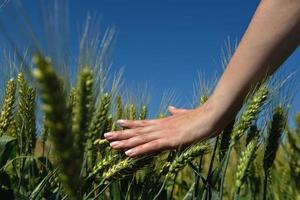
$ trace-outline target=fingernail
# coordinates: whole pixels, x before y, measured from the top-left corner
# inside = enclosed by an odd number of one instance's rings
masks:
[[[113,147],[117,147],[120,143],[119,141],[115,141],[109,144],[111,145],[109,146]]]
[[[132,149],[128,150],[124,153],[128,156],[132,156],[134,152],[134,150]]]
[[[108,132],[104,134],[104,136],[105,138],[110,137],[113,135],[111,132]]]
[[[125,123],[125,120],[123,119],[119,119],[121,120],[117,120],[117,124],[121,125]]]

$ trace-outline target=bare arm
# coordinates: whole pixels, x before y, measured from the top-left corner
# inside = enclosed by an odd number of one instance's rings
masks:
[[[238,47],[221,78],[213,94],[212,98],[218,101],[222,101],[222,106],[217,108],[231,119],[240,108],[245,95],[249,92],[250,87],[275,71],[300,44],[300,0],[263,0],[260,4],[251,22]]]
[[[122,131],[112,132],[105,134],[106,139],[110,141],[113,148],[126,150],[127,156],[136,156],[166,149],[172,149],[182,145],[186,145],[210,136],[219,130],[222,130],[236,114],[240,108],[245,97],[252,86],[275,71],[300,44],[300,0],[262,0],[253,18],[236,51],[231,59],[218,84],[212,95],[206,103],[198,108],[190,110],[177,109],[170,107],[171,116],[164,119],[137,121],[120,120],[120,125],[129,129]]]

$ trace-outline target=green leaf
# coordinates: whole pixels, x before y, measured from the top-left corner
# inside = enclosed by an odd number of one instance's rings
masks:
[[[1,137],[0,138],[0,168],[1,168],[5,165],[9,158],[16,143],[16,138],[10,136],[4,135]]]
[[[118,182],[114,182],[114,184],[113,182],[110,188],[111,190],[112,200],[120,200],[122,199],[121,194],[122,191],[120,190],[120,186]]]
[[[213,188],[216,185],[222,174],[222,171],[225,159],[223,159],[220,164],[216,167],[208,177],[208,182],[209,182],[211,187]]]
[[[33,200],[37,198],[38,196],[48,184],[50,179],[55,175],[56,175],[57,169],[53,170],[55,171],[49,172],[49,173],[36,187],[31,193],[29,197],[29,199]]]

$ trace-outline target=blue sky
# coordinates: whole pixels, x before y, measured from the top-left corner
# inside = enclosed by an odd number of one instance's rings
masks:
[[[103,26],[115,25],[117,29],[118,35],[113,56],[114,60],[114,67],[125,66],[125,75],[126,83],[132,86],[147,82],[150,88],[152,102],[157,103],[163,92],[172,89],[176,92],[180,105],[186,106],[187,100],[192,96],[192,87],[198,72],[204,72],[207,76],[208,80],[212,78],[214,74],[220,72],[221,64],[220,60],[222,47],[224,49],[226,40],[229,38],[233,42],[241,38],[257,6],[259,1],[255,0],[247,1],[232,0],[222,1],[210,0],[202,1],[191,0],[183,1],[163,1],[159,0],[149,1],[108,1],[90,0],[83,3],[71,3],[71,16],[78,20],[83,19],[87,11],[94,13],[99,13],[102,17]],[[286,65],[285,70],[293,68],[300,64],[300,55],[298,50],[289,60]],[[295,103],[295,106],[299,111],[300,105]],[[298,94],[296,101],[300,99]]]
[[[235,0],[220,1],[214,0],[204,0],[200,1],[192,0],[155,0],[149,1],[133,0],[129,1],[115,0],[97,0],[75,1],[70,0],[70,14],[71,32],[73,40],[72,47],[78,40],[77,35],[79,28],[84,21],[88,11],[92,14],[97,14],[101,16],[101,27],[104,29],[110,26],[115,26],[118,34],[113,53],[113,70],[117,70],[121,67],[125,67],[124,77],[126,84],[130,87],[136,88],[139,84],[144,85],[147,83],[151,97],[151,105],[156,108],[164,91],[174,90],[178,98],[178,102],[177,106],[189,106],[187,99],[191,99],[194,83],[197,78],[197,73],[201,72],[205,74],[208,80],[213,78],[214,74],[221,72],[221,52],[225,47],[226,40],[230,38],[231,42],[239,41],[245,30],[258,4],[258,0],[249,0],[245,1]],[[285,69],[287,71],[293,68],[299,68],[300,60],[300,54],[299,50],[287,61]],[[31,8],[35,12],[35,0],[24,0],[25,7]],[[299,95],[299,91],[294,104],[295,109],[300,110]]]

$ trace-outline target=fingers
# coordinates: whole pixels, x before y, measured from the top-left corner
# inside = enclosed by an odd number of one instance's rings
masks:
[[[149,125],[151,125],[158,121],[158,120],[155,119],[151,120],[127,120],[121,119],[117,121],[117,124],[125,128],[129,128],[142,127]]]
[[[124,130],[116,131],[109,132],[104,134],[105,139],[107,139],[109,141],[121,140],[125,140],[139,135],[147,133],[155,129],[153,128],[155,127],[141,127],[137,128],[129,129]]]
[[[137,146],[126,151],[125,154],[130,157],[134,157],[143,155],[153,153],[159,151],[165,150],[167,147],[166,142],[163,141],[165,140],[159,139],[158,140],[154,140],[144,144]]]
[[[169,106],[168,109],[169,112],[171,112],[169,113],[173,115],[178,114],[184,113],[188,111],[187,109],[179,109],[173,106]]]
[[[150,133],[152,134],[145,134],[136,136],[126,140],[121,140],[115,141],[111,143],[110,142],[110,146],[114,149],[118,150],[123,149],[129,149],[143,144],[159,139],[158,134],[154,133]]]

